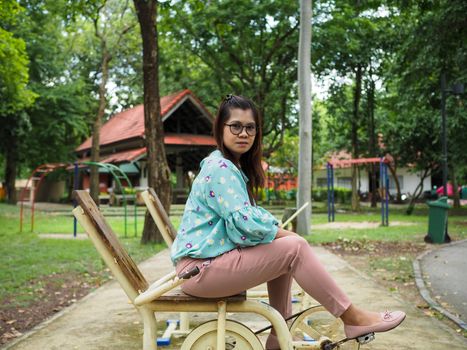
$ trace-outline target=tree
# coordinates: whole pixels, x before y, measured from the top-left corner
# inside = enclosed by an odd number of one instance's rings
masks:
[[[170,171],[167,163],[164,142],[163,124],[160,112],[159,77],[158,74],[158,60],[159,52],[158,47],[157,24],[156,20],[157,16],[157,0],[134,0],[141,31],[143,47],[144,103],[144,112],[147,155],[148,179],[148,185],[153,188],[158,190],[158,194],[163,205],[166,211],[169,212],[171,200]],[[161,242],[161,236],[158,232],[154,222],[148,212],[146,212],[144,228],[142,238],[142,243],[155,242]]]
[[[29,78],[28,69],[29,61],[26,52],[25,42],[20,38],[15,37],[14,30],[17,24],[16,18],[23,9],[14,1],[4,1],[0,3],[0,21],[2,25],[0,29],[0,145],[0,151],[4,154],[5,164],[5,183],[7,198],[10,203],[15,203],[16,199],[15,182],[18,165],[19,151],[18,140],[28,127],[29,121],[28,116],[24,113],[24,109],[33,103],[35,95],[27,86]]]
[[[93,21],[94,33],[98,40],[100,58],[98,95],[99,99],[98,109],[93,122],[92,142],[91,151],[91,162],[100,162],[100,130],[107,105],[107,85],[109,78],[110,63],[120,46],[125,35],[134,25],[132,20],[133,16],[127,2],[111,1],[104,0],[102,1],[93,2],[86,7],[84,13]],[[96,203],[99,203],[99,172],[97,166],[92,165],[90,176],[90,195]]]
[[[22,138],[21,163],[24,170],[33,169],[42,163],[55,162],[66,162],[74,158],[74,149],[88,134],[87,120],[92,112],[93,108],[92,83],[89,79],[90,71],[85,59],[81,59],[77,54],[78,46],[74,32],[79,30],[80,24],[70,19],[70,13],[67,9],[65,1],[42,1],[38,0],[25,2],[24,15],[21,19],[21,25],[16,31],[26,42],[27,52],[30,59],[30,76],[29,87],[38,95],[34,104],[25,110],[30,120],[30,133]]]
[[[300,39],[298,55],[298,68],[299,98],[300,107],[299,138],[300,142],[299,157],[299,174],[298,179],[299,183],[297,199],[297,208],[301,208],[307,201],[310,205],[298,216],[297,225],[297,232],[303,235],[309,235],[311,228],[311,199],[312,145],[312,119],[311,96],[311,76],[310,61],[311,39],[311,33],[312,5],[311,0],[300,0]]]
[[[227,93],[243,94],[250,97],[256,102],[263,117],[265,141],[265,155],[267,156],[281,145],[285,130],[296,124],[294,105],[296,94],[298,35],[298,9],[295,2],[285,0],[239,1],[234,0],[214,1],[188,0],[190,1],[172,1],[161,8],[162,41],[165,47],[184,48],[184,53],[173,55],[177,59],[170,60],[161,53],[164,63],[166,59],[170,64],[165,65],[162,74],[165,82],[173,82],[181,77],[181,81],[199,94],[200,98],[213,108],[217,108],[220,99]]]
[[[430,174],[441,165],[441,149],[440,134],[441,130],[440,103],[440,77],[442,73],[446,74],[449,82],[467,82],[467,46],[467,28],[465,24],[465,15],[467,8],[465,1],[415,2],[408,1],[406,6],[401,8],[401,13],[396,23],[400,29],[395,39],[399,44],[388,67],[388,91],[385,102],[388,120],[386,127],[390,132],[385,135],[385,142],[401,166],[411,166],[414,171]],[[447,100],[448,120],[448,164],[455,166],[459,164],[466,164],[467,158],[464,151],[465,133],[462,126],[467,124],[465,104],[450,96]],[[414,194],[408,210],[410,212],[417,197],[418,192]]]
[[[339,130],[349,133],[347,147],[354,158],[360,157],[362,153],[360,130],[364,124],[361,109],[365,76],[372,76],[381,63],[381,52],[384,52],[385,34],[384,27],[388,20],[380,14],[380,7],[383,2],[375,0],[365,2],[340,0],[327,6],[323,6],[321,16],[324,20],[318,22],[315,28],[317,38],[314,42],[313,61],[316,67],[315,71],[322,77],[326,76],[334,80],[332,85],[343,85],[352,86],[352,107],[344,121]],[[352,210],[359,210],[359,199],[357,182],[358,178],[358,170],[357,165],[352,165]],[[343,91],[335,87],[334,92]],[[374,102],[368,106],[374,108]],[[349,79],[354,83],[349,85]]]

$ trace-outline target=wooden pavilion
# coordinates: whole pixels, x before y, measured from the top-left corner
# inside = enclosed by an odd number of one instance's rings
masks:
[[[187,89],[161,98],[161,116],[163,120],[165,148],[170,169],[176,174],[176,185],[174,189],[174,199],[181,201],[186,193],[185,185],[188,172],[194,172],[198,170],[200,161],[215,149],[215,141],[212,135],[212,125],[214,118],[204,105],[191,91]],[[121,112],[113,116],[102,126],[100,134],[100,162],[116,164],[126,173],[134,187],[147,187],[147,178],[146,155],[144,125],[144,107],[142,104]],[[76,150],[77,162],[90,160],[92,138],[88,138]],[[114,187],[113,180],[110,174],[104,171],[100,172],[100,184],[101,192],[108,192],[109,187]],[[82,178],[82,188],[89,188],[89,173],[85,172]]]

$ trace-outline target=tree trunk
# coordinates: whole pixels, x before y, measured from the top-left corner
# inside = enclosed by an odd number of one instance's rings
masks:
[[[158,58],[157,15],[157,1],[153,0],[134,0],[141,31],[143,49],[144,104],[145,131],[147,154],[148,180],[148,185],[156,190],[159,197],[166,211],[170,211],[171,196],[170,177],[170,170],[167,163],[164,142],[163,124],[160,114],[159,79],[158,74]],[[156,242],[163,242],[162,237],[150,215],[146,211],[143,233],[141,243]]]
[[[356,71],[356,81],[354,93],[353,114],[351,131],[352,153],[352,158],[356,160],[359,156],[358,151],[358,130],[359,110],[361,95],[362,73],[362,66],[358,63]],[[360,211],[360,205],[358,189],[357,182],[358,172],[357,165],[353,163],[352,168],[352,211]]]
[[[7,202],[11,204],[16,204],[17,201],[15,183],[17,172],[18,155],[17,148],[17,143],[16,136],[12,135],[9,143],[9,147],[6,147],[5,172],[5,181]]]
[[[298,216],[297,225],[297,230],[300,235],[309,235],[311,232],[311,206],[312,150],[312,128],[311,83],[310,55],[311,47],[311,30],[312,8],[312,1],[306,0],[300,0],[300,31],[298,61],[299,102],[300,106],[299,117],[299,130],[300,142],[299,147],[298,182],[297,209],[309,202],[309,206]]]
[[[431,173],[431,169],[425,169],[423,174],[420,179],[420,181],[416,188],[411,196],[411,198],[407,210],[406,208],[406,213],[407,215],[411,215],[414,209],[416,200],[418,199],[421,194],[423,190],[423,185],[424,181]]]
[[[106,86],[108,79],[108,74],[109,64],[111,57],[107,50],[105,41],[102,39],[102,78],[99,87],[99,108],[93,124],[92,146],[91,151],[91,162],[100,162],[100,130],[107,103],[106,96]],[[99,204],[99,195],[100,191],[99,186],[99,170],[98,166],[91,165],[90,182],[90,195],[98,206]]]
[[[394,180],[394,181],[396,188],[396,203],[400,203],[402,202],[400,186],[399,180],[397,176],[397,165],[395,162],[393,167],[391,164],[388,164],[388,167]]]
[[[455,172],[455,165],[451,163],[451,174],[453,190],[453,207],[456,208],[460,208],[460,195],[458,189],[458,184]]]

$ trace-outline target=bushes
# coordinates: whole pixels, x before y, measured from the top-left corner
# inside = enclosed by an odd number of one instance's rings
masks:
[[[285,190],[277,190],[269,189],[269,194],[267,189],[260,189],[258,193],[258,200],[262,202],[268,201],[268,199],[273,201],[280,200],[291,200],[296,201],[297,189]],[[334,190],[334,198],[336,203],[347,204],[351,203],[351,198],[352,192],[350,189],[337,187]],[[314,201],[325,202],[327,201],[327,188],[321,187],[317,187],[312,189],[312,198]]]
[[[347,204],[351,203],[351,199],[352,193],[351,189],[343,188],[339,187],[335,187],[334,190],[334,200],[336,203]],[[312,196],[313,200],[318,201],[326,202],[327,200],[327,188],[323,187],[317,187],[312,189]]]

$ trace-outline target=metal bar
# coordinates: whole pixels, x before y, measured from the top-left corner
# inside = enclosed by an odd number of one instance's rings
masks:
[[[74,190],[78,190],[79,171],[78,164],[76,161],[74,164],[74,179],[73,184],[74,182],[73,188]],[[77,233],[77,220],[75,216],[73,216],[73,235],[76,239]],[[75,200],[73,197],[73,207],[76,208],[77,204],[76,198]]]
[[[386,197],[385,216],[385,226],[388,226],[389,224],[388,220],[389,210],[388,212],[389,204],[389,185],[388,168],[387,164],[383,163],[383,166],[385,170],[386,191]]]
[[[328,162],[326,166],[327,172],[327,206],[328,222],[330,222],[331,212],[330,213],[331,208],[331,204],[330,185],[330,165]]]
[[[217,303],[218,307],[217,329],[217,350],[225,350],[225,346],[226,324],[226,302],[224,301],[220,301]]]
[[[331,204],[332,222],[336,221],[335,220],[335,202],[334,183],[334,167],[331,163]]]
[[[381,158],[379,166],[380,170],[380,187],[381,213],[381,223],[384,227],[384,202],[383,198],[384,190],[383,171],[383,165],[382,158]]]
[[[180,331],[186,333],[190,331],[189,322],[189,313],[185,312],[180,312]]]

